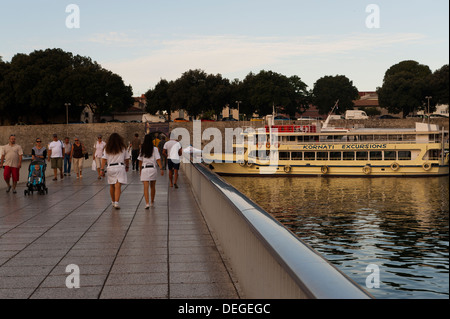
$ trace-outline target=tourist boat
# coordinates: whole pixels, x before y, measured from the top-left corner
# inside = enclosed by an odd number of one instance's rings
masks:
[[[328,126],[330,115],[324,123],[317,121],[300,125],[291,124],[274,125],[274,114],[266,117],[267,125],[263,128],[257,129],[243,128],[240,141],[233,145],[234,152],[217,156],[203,154],[203,158],[212,170],[220,175],[228,175],[251,176],[258,175],[281,176],[358,176],[373,177],[398,176],[440,176],[449,174],[448,131],[440,130],[438,125],[425,123],[416,123],[415,128],[390,129],[386,128],[340,128]]]

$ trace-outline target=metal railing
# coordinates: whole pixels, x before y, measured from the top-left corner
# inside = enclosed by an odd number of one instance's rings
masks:
[[[295,299],[299,298],[312,299],[368,299],[373,297],[365,291],[287,229],[261,208],[202,164],[185,161],[182,165],[182,169],[190,182],[194,194],[210,230],[238,282],[244,298]]]

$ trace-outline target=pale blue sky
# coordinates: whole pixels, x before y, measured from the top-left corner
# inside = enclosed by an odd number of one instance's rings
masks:
[[[231,80],[235,78],[243,79],[250,71],[256,73],[263,69],[288,75],[297,75],[311,88],[318,79],[326,75],[345,74],[360,91],[370,91],[381,85],[384,73],[390,66],[404,60],[411,59],[429,66],[433,71],[449,63],[449,0],[396,0],[392,1],[334,0],[304,1],[296,0],[259,1],[233,0],[223,1],[189,0],[150,1],[138,0],[67,0],[0,0],[0,55],[7,62],[17,53],[29,53],[37,49],[58,48],[92,58],[106,68],[122,76],[126,84],[132,85],[135,96],[144,93],[161,79],[175,80],[185,71],[198,68],[214,74],[219,73]],[[73,3],[80,7],[80,29],[70,29],[66,28],[66,6]],[[370,4],[376,4],[380,10],[380,28],[369,29],[366,25],[366,7]]]

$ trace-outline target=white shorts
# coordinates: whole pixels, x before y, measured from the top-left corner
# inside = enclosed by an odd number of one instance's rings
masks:
[[[107,174],[108,184],[115,184],[118,182],[122,184],[127,184],[127,174],[124,166],[117,166],[107,167]]]
[[[157,177],[157,169],[155,168],[143,168],[140,176],[140,180],[143,181],[156,181]]]

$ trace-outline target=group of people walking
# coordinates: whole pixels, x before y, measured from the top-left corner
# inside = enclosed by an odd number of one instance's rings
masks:
[[[106,144],[102,139],[102,135],[98,135],[94,148],[93,156],[99,179],[107,177],[107,181],[110,186],[110,193],[112,205],[116,209],[120,209],[121,184],[128,184],[127,175],[131,158],[134,171],[139,171],[140,179],[143,184],[144,196],[147,210],[154,205],[156,192],[157,166],[159,167],[161,176],[164,176],[166,159],[169,171],[170,187],[178,188],[177,182],[182,150],[181,144],[175,138],[165,142],[165,136],[155,141],[151,135],[146,135],[142,144],[137,133],[131,145],[132,149],[131,154],[121,135],[112,132]],[[50,162],[54,175],[53,181],[58,181],[58,169],[60,172],[60,179],[70,175],[72,163],[78,178],[82,178],[83,161],[87,156],[87,148],[77,137],[72,144],[67,136],[63,141],[59,140],[57,134],[53,134],[53,141],[48,144],[48,149],[42,145],[42,140],[38,137],[32,151],[32,161]],[[11,134],[8,145],[3,146],[0,156],[0,169],[4,167],[4,178],[7,185],[7,193],[12,189],[16,194],[16,187],[19,180],[19,173],[22,163],[23,151],[20,145],[17,145],[15,136]],[[10,185],[11,176],[13,181]]]

